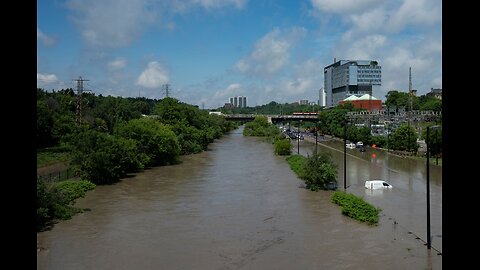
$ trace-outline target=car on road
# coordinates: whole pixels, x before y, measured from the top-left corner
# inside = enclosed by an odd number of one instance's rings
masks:
[[[358,141],[356,144],[357,149],[358,148],[363,147],[363,142],[362,141]]]
[[[347,142],[346,147],[350,149],[354,149],[355,148],[355,144],[353,143],[348,143]]]
[[[365,181],[365,188],[368,189],[374,190],[375,189],[391,189],[392,187],[393,186],[385,181],[381,180],[372,180],[368,181],[369,180]]]

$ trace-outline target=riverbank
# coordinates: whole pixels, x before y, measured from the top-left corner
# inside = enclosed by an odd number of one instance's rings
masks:
[[[272,146],[261,138],[243,136],[241,132],[236,131],[213,143],[206,152],[182,157],[182,163],[174,166],[156,167],[113,185],[98,186],[77,202],[76,206],[92,209],[58,225],[53,230],[36,234],[40,250],[37,255],[37,269],[107,269],[323,269],[385,269],[386,264],[391,270],[416,269],[441,269],[442,257],[428,250],[416,236],[406,231],[392,220],[382,215],[378,226],[372,227],[342,215],[338,206],[330,202],[332,191],[310,192],[285,163],[285,156],[273,155]],[[384,200],[401,206],[413,200],[410,196],[408,201]],[[334,157],[341,156],[338,152]]]

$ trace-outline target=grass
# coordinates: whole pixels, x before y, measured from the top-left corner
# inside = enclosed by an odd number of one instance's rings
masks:
[[[58,163],[70,161],[71,157],[70,153],[64,150],[55,148],[51,148],[53,149],[46,149],[38,150],[37,153],[37,168],[47,166]]]
[[[434,157],[429,157],[429,163],[433,165],[437,165],[436,161],[437,159]],[[417,160],[421,160],[425,162],[426,164],[426,157],[412,156],[410,157]],[[441,168],[442,164],[442,158],[438,158],[438,167],[439,165]]]
[[[286,160],[289,164],[291,169],[296,173],[299,178],[302,178],[304,174],[303,168],[303,164],[306,162],[307,158],[303,156],[299,155],[292,155],[288,157],[287,156]]]

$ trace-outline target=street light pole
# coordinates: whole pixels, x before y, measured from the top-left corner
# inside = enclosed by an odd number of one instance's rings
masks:
[[[318,121],[316,122],[315,137],[315,147],[316,145],[315,150],[317,152],[318,136]]]
[[[386,122],[387,138],[387,154],[389,151],[389,134],[390,136],[389,127],[390,115],[389,106],[387,106],[387,114],[388,116],[387,121],[389,122]]]
[[[430,127],[427,127],[427,133],[426,131],[427,141],[427,149],[426,172],[427,181],[426,182],[426,188],[427,208],[427,249],[431,249],[431,241],[430,234],[431,236],[430,229],[430,194],[429,188],[430,190],[429,181],[429,165],[430,167],[429,160],[429,131]]]
[[[435,129],[435,148],[436,152],[435,150],[436,154],[436,165],[438,165],[438,157],[439,153],[438,148],[438,129]]]
[[[426,148],[427,153],[426,168],[426,178],[427,176],[426,184],[426,188],[427,208],[427,248],[431,250],[431,242],[430,221],[430,173],[429,166],[430,168],[429,157],[429,149],[430,139],[429,132],[430,128],[436,129],[440,127],[436,125],[437,126],[428,127],[427,125],[426,136],[426,142],[427,150]]]
[[[347,186],[346,185],[346,170],[347,172],[346,163],[346,138],[347,124],[347,120],[345,120],[344,131],[344,190],[346,191]]]
[[[300,134],[300,130],[299,132],[300,126],[300,122],[297,128],[297,153],[299,156],[299,148]]]

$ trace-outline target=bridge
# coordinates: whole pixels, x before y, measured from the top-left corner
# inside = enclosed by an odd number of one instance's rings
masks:
[[[318,117],[317,115],[269,115],[249,114],[227,114],[223,115],[223,117],[228,120],[247,121],[253,121],[255,117],[259,116],[263,116],[268,118],[268,122],[275,123],[281,122],[296,121],[308,121],[313,122],[317,121]]]

